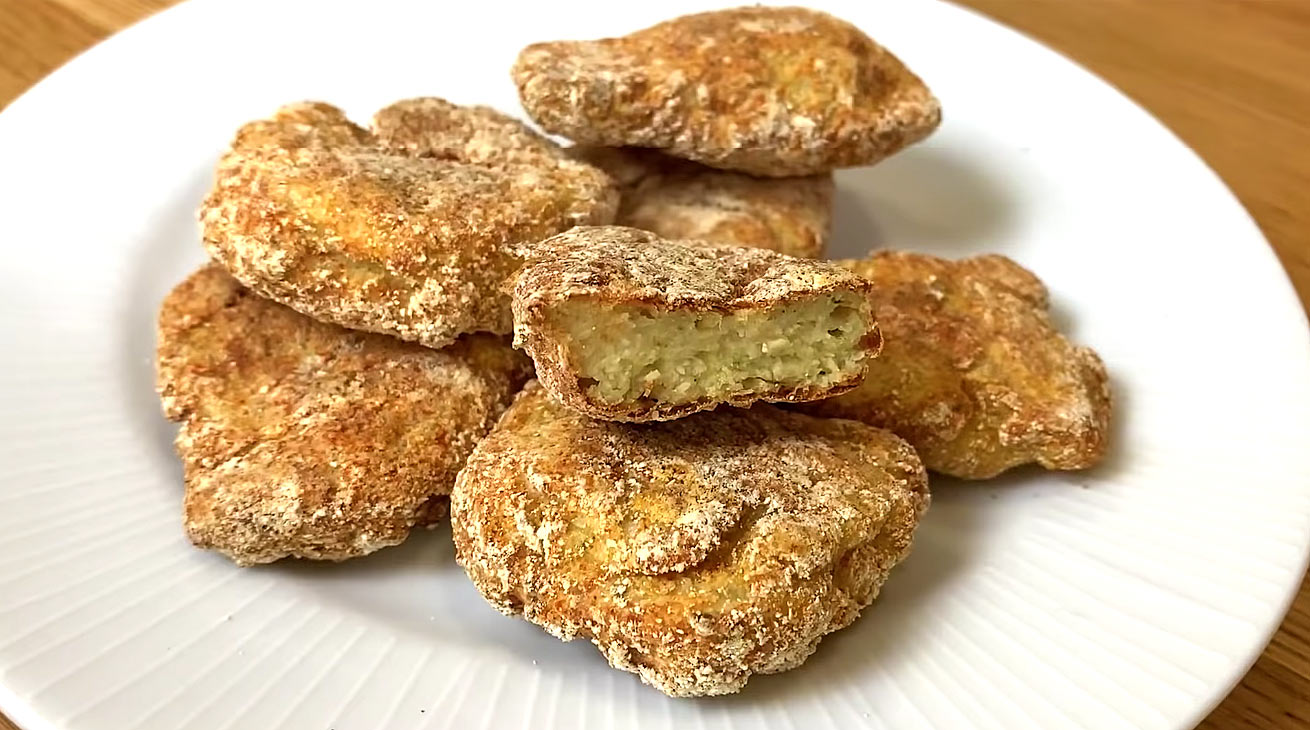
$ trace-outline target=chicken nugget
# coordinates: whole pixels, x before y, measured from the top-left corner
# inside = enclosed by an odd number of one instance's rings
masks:
[[[940,105],[925,85],[893,55],[850,24],[821,12],[805,9],[754,6],[686,15],[616,39],[536,43],[522,50],[512,71],[524,108],[547,131],[590,145],[651,147],[711,166],[762,176],[788,177],[828,172],[836,168],[873,164],[930,134],[941,121]]]
[[[635,422],[672,419],[725,404],[744,406],[759,400],[797,402],[827,397],[857,386],[868,362],[877,354],[880,340],[865,280],[831,263],[790,257],[767,250],[665,240],[652,233],[627,227],[579,227],[535,245],[514,283],[515,344],[531,354],[545,388],[570,407],[597,418]]]
[[[1049,469],[1083,469],[1097,464],[1106,453],[1111,404],[1106,368],[1093,350],[1070,343],[1051,323],[1046,288],[1035,276],[1004,256],[990,255],[954,261],[921,254],[885,251],[866,259],[836,262],[872,281],[878,319],[886,340],[882,353],[869,366],[863,384],[845,395],[801,407],[812,414],[855,419],[895,432],[913,444],[930,470],[962,478],[987,479],[1017,465],[1035,462]]]
[[[638,426],[589,419],[558,404],[531,382],[469,459],[452,493],[452,525],[458,560],[485,598],[506,615],[518,613],[562,640],[589,638],[615,668],[638,673],[643,681],[672,696],[716,695],[739,691],[752,674],[781,672],[801,665],[825,635],[849,625],[876,596],[892,568],[905,557],[929,498],[924,470],[913,450],[892,433],[847,420],[814,418],[765,405],[705,413],[667,423]]]
[[[509,162],[525,164],[552,165],[555,161],[570,157],[565,150],[528,127],[520,121],[486,106],[461,107],[437,97],[420,97],[396,102],[378,111],[371,122],[373,131],[382,146],[411,156],[455,160],[472,164],[496,166]]]
[[[831,228],[834,188],[832,174],[787,178],[762,178],[713,168],[642,148],[620,148],[576,146],[568,150],[570,155],[605,170],[620,187],[620,204],[615,224],[648,230],[668,239],[698,240],[767,249],[798,257],[815,258],[822,257]]]
[[[438,99],[406,100],[377,112],[374,133],[354,125],[337,108],[321,103],[292,104],[239,130],[231,148],[218,165],[215,184],[200,210],[203,238],[210,255],[250,289],[319,320],[439,347],[470,331],[510,332],[509,304],[499,285],[520,265],[510,246],[539,240],[576,225],[611,222],[617,207],[618,193],[603,171],[567,158],[557,146],[511,118],[485,107],[460,107]]]
[[[272,118],[249,122],[238,130],[231,145],[232,149],[252,149],[269,148],[291,150],[310,148],[348,148],[366,146],[371,142],[370,132],[351,122],[339,108],[320,102],[299,102],[282,106]]]
[[[157,384],[166,417],[182,423],[175,444],[185,469],[184,527],[196,546],[219,551],[240,565],[269,562],[288,556],[333,560],[359,556],[403,541],[412,527],[431,523],[444,512],[446,498],[468,454],[531,374],[531,363],[501,336],[469,335],[441,351],[319,322],[253,294],[214,264],[208,264],[179,285],[164,299],[159,318]]]

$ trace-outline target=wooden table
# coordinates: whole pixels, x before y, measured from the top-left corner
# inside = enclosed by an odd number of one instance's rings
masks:
[[[1071,56],[1135,98],[1191,145],[1225,180],[1257,220],[1291,276],[1304,305],[1310,305],[1310,0],[964,0],[964,3],[1024,31]],[[168,5],[172,0],[5,0],[0,5],[0,107],[75,54],[126,25]],[[1304,587],[1280,631],[1246,678],[1201,726],[1205,730],[1290,730],[1310,727],[1310,588]],[[0,730],[13,730],[13,725],[0,716]]]

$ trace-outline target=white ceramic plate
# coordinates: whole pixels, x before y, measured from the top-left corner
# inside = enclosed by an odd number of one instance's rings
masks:
[[[1049,50],[960,8],[931,2],[853,2],[835,9],[898,52],[940,95],[947,121],[931,140],[873,169],[841,173],[835,254],[852,255],[887,244],[954,256],[999,250],[1036,270],[1052,288],[1060,321],[1076,339],[1099,348],[1112,373],[1117,409],[1112,458],[1090,473],[1019,472],[990,483],[939,482],[914,552],[860,622],[828,639],[801,670],[755,679],[738,697],[672,701],[607,666],[587,643],[564,644],[483,604],[452,559],[448,530],[418,535],[406,545],[342,565],[283,564],[245,571],[188,545],[179,527],[180,475],[152,389],[153,314],[163,294],[203,259],[193,218],[215,159],[237,125],[292,99],[323,98],[362,118],[394,98],[427,94],[518,109],[506,71],[519,47],[533,40],[621,33],[687,10],[685,2],[508,8],[496,3],[197,2],[166,12],[88,52],[0,114],[0,603],[0,707],[27,728],[338,728],[480,727],[989,728],[1188,728],[1245,672],[1275,628],[1304,571],[1310,525],[1310,349],[1302,310],[1257,228],[1212,173],[1165,129],[1111,88]]]

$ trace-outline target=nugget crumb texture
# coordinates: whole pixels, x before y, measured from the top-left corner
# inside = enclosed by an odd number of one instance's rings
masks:
[[[1080,469],[1094,466],[1106,453],[1111,404],[1106,368],[1093,350],[1072,344],[1057,331],[1049,316],[1047,290],[1035,276],[1004,256],[992,255],[954,261],[921,254],[888,251],[866,259],[838,262],[871,281],[886,345],[857,389],[830,400],[802,406],[814,414],[856,419],[894,431],[914,445],[930,470],[963,478],[988,478],[1017,465],[1034,462],[1050,469]]]
[[[941,121],[940,105],[922,81],[889,52],[848,23],[814,10],[755,6],[683,16],[619,38],[537,43],[523,49],[511,71],[525,109],[545,130],[589,145],[650,147],[716,167],[763,176],[807,175],[874,163],[927,136]]]
[[[767,249],[798,257],[818,258],[823,255],[831,228],[834,187],[832,173],[786,178],[764,178],[716,169],[647,149],[577,146],[569,149],[569,155],[605,170],[620,187],[620,205],[615,224],[648,230],[671,240],[697,240]]]
[[[669,420],[725,404],[744,406],[758,400],[796,402],[826,397],[856,387],[881,343],[870,303],[868,282],[833,264],[786,256],[766,250],[663,239],[652,233],[624,227],[580,227],[534,245],[514,284],[515,343],[532,356],[544,386],[569,407],[598,418],[629,421]]]
[[[893,434],[852,421],[814,418],[765,405],[700,414],[669,423],[637,426],[589,419],[559,405],[531,382],[471,457],[452,494],[452,522],[458,559],[482,594],[503,613],[522,615],[561,639],[590,638],[615,668],[638,673],[645,682],[674,697],[723,694],[740,690],[752,674],[780,672],[802,664],[825,634],[848,626],[877,595],[890,570],[909,552],[913,532],[929,501],[924,471],[912,448]]]
[[[204,242],[212,257],[252,290],[317,319],[441,347],[467,331],[510,332],[509,304],[499,287],[519,264],[507,247],[538,240],[580,224],[610,223],[617,208],[618,194],[603,171],[565,157],[558,147],[514,119],[486,107],[461,107],[433,97],[401,101],[376,113],[372,132],[352,124],[339,109],[320,102],[283,106],[272,118],[245,124],[218,165],[215,183],[200,212]]]
[[[501,336],[469,335],[441,351],[322,323],[252,294],[214,264],[209,264],[174,289],[161,306],[158,335],[158,388],[166,417],[182,423],[175,443],[185,471],[184,527],[197,546],[219,551],[243,566],[289,557],[342,560],[402,542],[412,527],[440,519],[458,469],[531,373],[531,363]]]

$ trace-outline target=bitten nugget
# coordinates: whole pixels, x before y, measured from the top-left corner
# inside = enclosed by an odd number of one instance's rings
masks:
[[[522,50],[511,72],[526,110],[547,131],[590,145],[652,147],[715,167],[764,176],[796,176],[827,172],[837,168],[872,164],[927,136],[941,121],[940,105],[924,84],[893,55],[848,23],[814,10],[756,6],[682,16],[620,38],[535,43]]]
[[[821,258],[831,229],[834,185],[831,173],[793,178],[762,178],[715,169],[650,150],[585,146],[569,148],[570,155],[603,169],[620,185],[621,199],[615,224],[648,230],[668,239],[698,240],[767,249],[798,257]]]
[[[351,123],[338,108],[318,103],[293,104],[280,109],[272,118],[244,125],[218,167],[215,184],[200,210],[204,242],[212,257],[254,291],[317,319],[439,347],[470,331],[510,332],[509,305],[499,286],[520,265],[508,247],[541,239],[579,224],[608,223],[616,211],[618,195],[608,177],[596,168],[566,158],[557,146],[509,117],[485,107],[462,107],[431,98],[402,101],[378,112],[373,133]]]
[[[531,354],[544,386],[571,408],[598,418],[628,421],[668,420],[725,404],[744,406],[758,400],[797,402],[827,397],[856,387],[881,343],[870,302],[868,282],[831,263],[789,257],[766,250],[664,240],[649,232],[613,226],[578,228],[537,244],[514,283],[515,344]]]
[[[561,639],[590,638],[615,668],[638,673],[645,682],[674,697],[738,692],[752,674],[781,672],[802,664],[824,635],[849,625],[876,596],[892,568],[908,554],[914,530],[929,501],[925,472],[913,450],[893,434],[852,421],[814,418],[765,405],[700,414],[669,423],[638,426],[593,420],[562,407],[531,382],[470,458],[452,493],[452,524],[458,560],[486,599],[505,614],[519,613]]]
[[[318,322],[251,293],[212,263],[176,287],[162,303],[158,336],[158,388],[166,416],[182,424],[175,443],[185,469],[185,531],[197,546],[217,550],[241,565],[269,562],[289,556],[339,561],[403,541],[412,527],[439,519],[456,475],[478,439],[486,433],[531,373],[531,364],[501,336],[471,335],[440,351]]]
[[[991,255],[955,261],[915,253],[877,252],[870,259],[838,262],[872,281],[879,321],[886,344],[858,389],[833,399],[803,406],[813,414],[855,419],[893,431],[913,444],[930,470],[962,478],[985,479],[1017,465],[1034,462],[1050,469],[1080,469],[1094,466],[1106,453],[1111,404],[1106,368],[1092,349],[1071,344],[1050,322],[1046,288],[1034,275],[1003,256]]]

